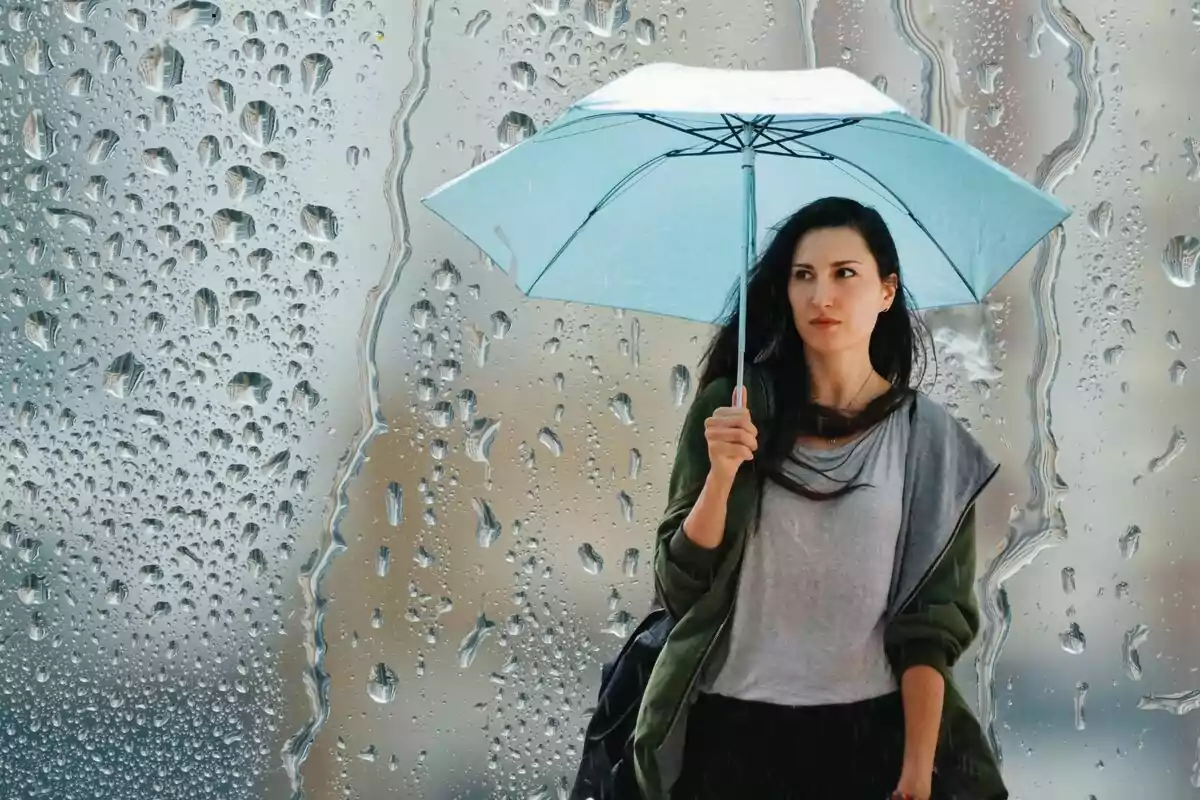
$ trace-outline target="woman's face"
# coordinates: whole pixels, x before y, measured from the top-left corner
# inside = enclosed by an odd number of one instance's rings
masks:
[[[895,274],[881,280],[877,263],[862,236],[851,227],[812,230],[802,237],[795,247],[788,289],[788,295],[796,328],[807,349],[824,355],[858,347],[867,348],[879,314],[892,304],[898,284]]]

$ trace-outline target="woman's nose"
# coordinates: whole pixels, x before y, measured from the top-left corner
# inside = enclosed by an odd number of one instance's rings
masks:
[[[829,281],[818,278],[812,283],[814,283],[810,299],[811,304],[816,307],[823,308],[828,307],[831,303],[834,293],[834,288]]]

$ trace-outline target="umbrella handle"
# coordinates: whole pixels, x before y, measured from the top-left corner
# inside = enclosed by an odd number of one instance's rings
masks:
[[[745,370],[747,295],[747,277],[756,256],[756,231],[757,227],[756,212],[755,154],[754,141],[756,130],[754,124],[748,121],[743,126],[742,141],[743,211],[743,258],[739,281],[738,346],[737,375],[736,386],[740,389],[736,394],[736,407],[745,408]]]

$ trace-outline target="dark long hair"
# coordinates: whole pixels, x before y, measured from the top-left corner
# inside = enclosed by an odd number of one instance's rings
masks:
[[[801,208],[781,224],[747,278],[747,359],[752,360],[773,392],[775,416],[766,430],[755,459],[760,468],[759,479],[770,479],[810,499],[824,500],[839,497],[861,486],[853,479],[829,493],[812,489],[785,472],[784,464],[795,459],[794,449],[799,436],[845,437],[871,428],[900,406],[922,380],[927,361],[924,324],[910,311],[912,304],[902,281],[897,247],[883,218],[876,210],[848,198],[826,197]],[[869,357],[874,370],[891,382],[892,388],[852,417],[813,402],[810,377],[803,344],[795,325],[788,293],[796,244],[810,231],[846,227],[860,234],[876,261],[881,279],[896,275],[897,291],[891,307],[880,314],[869,343]],[[736,378],[738,353],[738,288],[730,294],[726,316],[704,355],[699,383],[700,389],[721,378]]]

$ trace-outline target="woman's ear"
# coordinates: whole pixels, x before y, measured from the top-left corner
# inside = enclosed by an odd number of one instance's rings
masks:
[[[883,287],[883,304],[879,313],[881,313],[890,309],[895,299],[896,294],[898,290],[898,276],[895,274],[884,277],[882,281]]]

